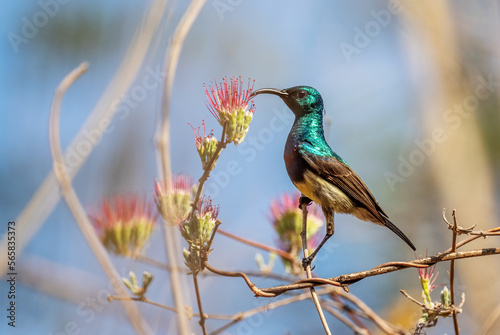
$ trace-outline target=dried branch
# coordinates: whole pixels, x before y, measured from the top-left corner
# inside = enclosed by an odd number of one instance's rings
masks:
[[[205,321],[206,317],[203,311],[200,292],[198,284],[197,275],[197,273],[193,273],[193,278],[196,295],[199,311],[200,319],[199,323],[201,328],[204,335],[207,335],[206,327],[205,325]]]
[[[271,253],[274,253],[282,257],[291,261],[292,262],[296,262],[297,260],[296,258],[291,255],[291,254],[280,249],[269,246],[261,243],[244,238],[235,235],[220,229],[219,228],[218,232],[223,235],[230,238],[242,243],[267,251]]]
[[[222,276],[231,277],[240,277],[244,279],[247,285],[252,291],[256,296],[267,297],[272,297],[276,296],[276,295],[272,293],[268,293],[264,292],[257,287],[251,282],[246,274],[242,272],[234,272],[219,270],[214,268],[209,264],[207,260],[205,260],[204,263],[204,267],[208,269],[210,271],[214,273]]]
[[[65,77],[56,90],[53,100],[51,108],[49,127],[49,135],[51,152],[53,157],[54,165],[54,173],[61,187],[63,196],[85,238],[115,290],[122,295],[126,295],[127,291],[120,283],[120,277],[96,234],[88,217],[73,188],[63,160],[63,156],[60,144],[59,127],[59,116],[62,99],[68,89],[77,78],[87,71],[88,67],[88,63],[83,63]],[[149,327],[141,315],[136,305],[123,303],[123,305],[127,314],[138,333],[142,334],[146,334],[150,332]]]
[[[160,157],[162,175],[167,191],[171,189],[172,177],[170,151],[170,105],[172,89],[178,62],[184,41],[191,27],[198,15],[206,0],[193,0],[182,17],[175,30],[173,35],[171,44],[165,56],[164,67],[165,74],[163,84],[162,105],[162,118],[158,141],[158,149]],[[181,313],[184,303],[180,286],[179,276],[176,270],[177,264],[176,250],[180,248],[178,240],[174,238],[176,232],[176,228],[165,224],[164,230],[165,246],[167,257],[172,268],[170,275],[171,291],[174,298],[175,305],[178,310],[177,314],[180,334],[189,334],[190,327],[183,313]]]
[[[452,243],[451,252],[456,252],[456,243],[458,232],[458,227],[456,215],[456,210],[454,209],[452,213],[453,220],[453,224],[452,231],[453,231],[452,238]],[[454,268],[455,260],[450,260],[450,286],[451,304],[453,308],[455,305],[455,301],[454,294],[455,296],[454,287]],[[453,309],[453,320],[455,335],[459,335],[459,329],[457,317],[457,313],[456,309]],[[472,228],[466,230],[472,231]]]
[[[182,49],[184,41],[192,25],[196,19],[206,0],[193,0],[182,17],[173,34],[172,41],[166,54],[164,64],[165,74],[163,87],[165,92],[162,96],[162,122],[159,135],[158,144],[159,153],[161,157],[162,176],[166,184],[167,189],[170,189],[171,178],[170,145],[170,141],[169,137],[170,129],[170,105],[172,89],[178,62]]]
[[[346,317],[341,313],[333,308],[329,306],[322,305],[323,308],[333,316],[342,322],[351,329],[356,333],[354,334],[369,335],[372,334],[366,329],[361,328],[354,323],[349,319]]]
[[[382,318],[377,314],[368,306],[360,299],[354,295],[343,291],[337,290],[336,293],[357,306],[361,311],[365,314],[366,318],[372,321],[383,331],[388,334],[400,334],[401,331],[390,324]]]
[[[305,292],[289,298],[287,298],[261,306],[245,312],[239,313],[234,316],[234,320],[222,327],[210,333],[210,335],[216,335],[221,333],[225,330],[239,322],[247,318],[259,313],[269,310],[287,305],[296,302],[308,299],[310,298],[310,292]],[[328,287],[317,291],[317,295],[323,295],[332,293],[336,288]]]
[[[484,256],[496,254],[500,254],[500,248],[485,248],[461,252],[445,253],[412,261],[405,262],[406,265],[392,265],[381,267],[377,267],[373,269],[345,275],[329,278],[330,281],[337,282],[342,285],[347,285],[365,278],[401,270],[410,267],[421,267],[421,265],[426,265],[430,266],[440,262],[448,261],[454,259],[459,259]],[[261,289],[262,292],[278,295],[288,291],[309,288],[314,286],[325,285],[321,283],[314,283],[303,282],[287,285]]]

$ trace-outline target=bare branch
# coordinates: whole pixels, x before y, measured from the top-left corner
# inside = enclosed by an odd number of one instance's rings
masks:
[[[368,277],[379,275],[404,269],[411,267],[419,267],[423,264],[430,266],[440,262],[448,261],[454,259],[459,259],[491,255],[500,253],[500,248],[486,248],[460,252],[446,253],[438,254],[434,256],[407,262],[405,266],[392,265],[381,267],[377,267],[373,269],[365,271],[329,278],[328,280],[337,282],[343,285],[352,283]],[[290,290],[303,289],[325,284],[317,283],[295,283],[293,284],[261,289],[263,293],[270,293],[278,295]]]
[[[161,126],[159,130],[158,147],[160,158],[162,176],[167,190],[171,189],[172,178],[170,150],[170,105],[172,88],[179,57],[181,52],[184,41],[191,27],[198,15],[206,0],[193,0],[182,17],[175,30],[172,38],[172,42],[165,56],[164,65],[165,76],[164,76],[162,100],[162,109]],[[187,320],[181,312],[184,305],[179,276],[176,270],[177,266],[176,250],[180,248],[178,241],[174,236],[176,232],[174,227],[165,224],[164,231],[165,247],[169,263],[172,267],[170,274],[171,291],[174,298],[175,305],[178,310],[177,314],[180,334],[186,335],[190,333],[190,328]]]
[[[125,295],[128,293],[121,284],[120,277],[117,271],[114,267],[107,253],[96,234],[89,219],[72,186],[70,178],[66,170],[60,145],[59,128],[59,116],[62,99],[67,90],[77,78],[87,71],[88,67],[88,63],[83,63],[65,77],[56,90],[51,108],[49,130],[50,147],[54,163],[54,173],[61,187],[63,196],[85,238],[115,290],[121,295]],[[135,304],[128,304],[124,303],[123,305],[127,314],[138,333],[142,334],[146,334],[150,332],[149,326],[145,322]]]
[[[244,238],[235,235],[220,229],[219,228],[218,232],[223,235],[230,238],[242,243],[276,254],[291,261],[291,262],[295,262],[298,260],[290,254],[280,249],[269,246],[261,243]]]

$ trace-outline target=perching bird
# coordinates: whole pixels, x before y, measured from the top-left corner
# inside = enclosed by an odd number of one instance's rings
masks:
[[[306,86],[297,86],[282,90],[265,88],[253,92],[252,97],[261,94],[272,94],[280,97],[295,115],[295,120],[286,142],[284,154],[286,169],[291,180],[298,190],[309,199],[300,199],[309,203],[310,199],[321,206],[326,219],[326,235],[314,252],[302,261],[304,268],[310,264],[322,246],[334,234],[334,213],[344,213],[353,215],[362,220],[372,222],[387,227],[402,239],[414,250],[416,249],[406,235],[391,222],[363,181],[348,165],[345,161],[330,148],[324,138],[323,121],[324,107],[322,97],[316,89]]]

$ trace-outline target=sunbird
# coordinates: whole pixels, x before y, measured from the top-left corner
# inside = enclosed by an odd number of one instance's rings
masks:
[[[254,91],[251,97],[261,94],[270,94],[279,96],[295,115],[295,119],[285,145],[284,158],[287,172],[292,182],[305,197],[300,198],[299,205],[308,204],[312,201],[321,206],[326,220],[326,235],[313,253],[302,261],[304,269],[311,263],[318,252],[324,244],[334,233],[334,213],[344,213],[353,215],[359,219],[387,227],[402,239],[415,251],[415,247],[406,235],[390,221],[388,216],[383,210],[361,178],[350,168],[346,161],[333,151],[327,143],[324,136],[323,121],[324,107],[323,100],[320,94],[315,88],[307,86],[297,86],[281,90],[270,88],[265,88]]]

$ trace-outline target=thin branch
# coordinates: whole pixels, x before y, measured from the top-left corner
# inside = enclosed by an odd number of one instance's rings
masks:
[[[367,318],[374,322],[381,330],[388,334],[399,334],[400,332],[393,326],[386,321],[377,314],[367,305],[360,299],[354,295],[343,291],[337,290],[336,293],[337,294],[348,300],[352,303],[356,305],[361,311],[363,311]]]
[[[276,294],[263,292],[251,282],[246,274],[242,272],[233,272],[220,270],[216,269],[211,266],[210,265],[206,259],[203,266],[213,273],[223,276],[230,277],[240,277],[244,279],[247,285],[252,291],[256,296],[267,297],[273,297],[277,295],[274,295]]]
[[[120,296],[108,295],[108,301],[111,302],[114,300],[127,301],[134,301],[141,302],[153,305],[160,308],[165,309],[172,312],[177,313],[177,309],[157,302],[150,300],[146,296],[140,297]],[[226,320],[233,320],[238,316],[231,315],[207,314],[205,314],[205,319]],[[182,311],[189,317],[193,316],[198,317],[201,315],[198,313],[189,313],[187,310]]]
[[[202,305],[200,292],[197,277],[197,273],[193,273],[193,278],[196,295],[200,318],[199,324],[202,329],[204,335],[208,335],[207,334],[205,323],[205,318],[206,320],[205,314],[204,314]]]
[[[332,292],[330,295],[331,300],[327,301],[323,300],[322,304],[332,305],[339,310],[345,311],[348,315],[351,320],[359,327],[363,329],[368,329],[359,317],[362,317],[368,320],[368,316],[360,309],[356,310],[343,302],[342,300],[342,296],[348,294],[348,293],[343,290],[335,290],[335,292]],[[354,295],[350,294],[357,299]]]
[[[304,258],[308,258],[307,231],[307,215],[308,213],[307,208],[307,204],[303,201],[301,205],[302,211],[302,230],[301,235]],[[331,332],[325,318],[319,299],[317,295],[314,286],[309,288],[311,295],[312,299],[316,308],[320,319],[326,334],[331,335]],[[312,279],[310,264],[308,264],[305,269],[307,279]],[[304,197],[303,193],[301,197]]]
[[[230,327],[239,322],[245,319],[261,312],[273,309],[287,305],[296,302],[308,299],[310,298],[310,292],[305,292],[300,294],[299,294],[292,297],[283,299],[278,301],[267,304],[245,312],[239,313],[235,315],[235,319],[228,324],[210,333],[210,335],[215,335],[219,334]],[[328,287],[317,291],[318,295],[330,294],[336,288]]]
[[[371,334],[367,329],[363,329],[361,328],[341,313],[333,308],[329,306],[326,306],[322,304],[322,307],[333,316],[342,322],[351,329],[356,333],[354,334],[369,335]]]
[[[293,262],[297,262],[297,259],[291,255],[291,254],[277,248],[272,247],[261,243],[244,238],[238,236],[225,231],[219,228],[218,232],[223,235],[230,238],[242,243],[267,251],[271,253],[274,253],[280,256]]]
[[[492,236],[496,236],[500,234],[500,227],[496,227],[486,231],[476,232],[471,233],[470,235],[477,235],[472,237],[471,237],[458,243],[457,243],[456,247],[457,249],[481,237]],[[449,248],[449,249],[444,252],[446,253],[451,252],[452,248]]]
[[[175,30],[173,35],[171,44],[168,51],[165,56],[164,67],[165,74],[164,78],[163,87],[164,91],[162,97],[162,118],[158,142],[158,149],[161,160],[161,168],[163,179],[166,185],[166,189],[170,191],[172,180],[170,146],[170,105],[172,89],[178,62],[184,41],[191,27],[198,15],[206,0],[193,0],[182,17]],[[165,225],[164,230],[165,246],[168,260],[172,268],[170,275],[171,291],[174,298],[175,305],[178,310],[178,324],[180,334],[186,335],[190,333],[190,328],[187,320],[181,312],[184,306],[184,304],[177,267],[177,261],[176,252],[179,248],[178,240],[174,238],[176,230],[173,226]]]
[[[108,301],[111,302],[114,300],[125,301],[135,301],[147,303],[176,313],[177,309],[157,302],[149,300],[149,299],[143,296],[144,297],[137,297],[123,296],[125,297],[119,296],[109,295],[108,297]]]
[[[297,279],[293,277],[270,272],[252,271],[245,271],[245,274],[250,277],[259,277],[273,279],[292,283]],[[151,258],[144,255],[138,254],[140,255],[135,255],[134,259],[141,262],[167,271],[171,271],[172,267],[166,264]],[[186,273],[186,274],[190,271],[184,266],[179,266],[175,269],[179,272]],[[209,272],[202,272],[198,275],[202,277],[207,276],[215,276],[216,274]],[[235,271],[238,272],[243,272],[241,271]]]
[[[60,144],[59,127],[59,116],[62,99],[68,89],[77,78],[87,71],[88,67],[88,63],[83,63],[65,77],[56,90],[51,107],[49,130],[50,147],[54,163],[54,173],[61,187],[63,196],[77,223],[97,259],[114,288],[120,295],[126,295],[127,291],[120,283],[120,277],[96,234],[88,217],[73,188],[63,160],[63,156]],[[123,303],[126,312],[138,333],[145,334],[150,332],[149,327],[140,314],[135,304],[129,304]]]
[[[160,130],[160,134],[158,142],[158,147],[161,157],[162,175],[168,190],[171,182],[170,141],[169,137],[170,129],[170,104],[173,85],[178,62],[185,39],[187,35],[203,6],[206,0],[193,0],[182,17],[173,34],[172,41],[166,54],[164,64],[165,74],[163,87],[165,92],[162,96],[162,124]]]
[[[450,262],[450,283],[451,305],[455,307],[454,276],[454,270],[455,260],[452,259]],[[452,248],[451,252],[456,252],[456,244],[458,228],[457,220],[456,215],[456,210],[454,209],[452,213],[453,220],[452,239]],[[454,308],[453,313],[453,321],[455,333],[457,335],[459,335],[459,329],[456,310]]]
[[[496,254],[500,254],[500,248],[486,248],[459,252],[438,254],[434,256],[408,262],[407,261],[408,266],[397,266],[393,265],[345,275],[330,278],[327,280],[337,282],[343,285],[358,281],[365,278],[401,270],[410,267],[419,267],[423,264],[430,266],[440,262],[448,261],[454,259],[459,259],[484,256]],[[309,288],[315,286],[324,285],[320,283],[295,283],[288,285],[260,289],[264,293],[270,293],[278,295],[288,291]]]
[[[426,308],[425,304],[420,302],[412,297],[404,290],[400,290],[401,293],[407,298],[411,301],[423,308]]]

